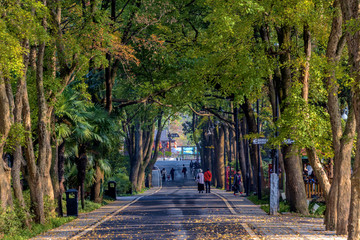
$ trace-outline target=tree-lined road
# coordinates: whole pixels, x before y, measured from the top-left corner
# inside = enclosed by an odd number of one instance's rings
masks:
[[[145,196],[115,215],[92,230],[81,236],[77,239],[204,239],[233,238],[240,239],[245,238],[248,234],[243,226],[239,224],[238,217],[232,213],[225,203],[221,198],[214,194],[200,194],[196,191],[196,187],[194,181],[188,180],[187,181],[180,180],[173,182],[165,182],[162,189],[158,192],[150,196]]]

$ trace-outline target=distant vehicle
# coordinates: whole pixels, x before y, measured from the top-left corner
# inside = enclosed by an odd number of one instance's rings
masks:
[[[167,160],[171,161],[175,161],[176,159],[172,157]]]

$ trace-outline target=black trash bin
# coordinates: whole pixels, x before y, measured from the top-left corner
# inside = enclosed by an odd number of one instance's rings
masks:
[[[108,192],[107,192],[110,197],[116,200],[116,182],[114,181],[109,181],[108,184]]]
[[[75,189],[70,189],[65,192],[66,194],[66,202],[67,212],[67,216],[78,216],[78,191]]]

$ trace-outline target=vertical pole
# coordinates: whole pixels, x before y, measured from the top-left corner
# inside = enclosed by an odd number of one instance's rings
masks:
[[[171,136],[170,132],[168,134],[169,144],[170,158],[172,154],[171,149]]]
[[[250,158],[249,153],[250,155],[249,146],[249,142],[246,138],[244,141],[245,141],[246,155],[246,187],[247,185],[246,190],[246,195],[249,196],[250,194],[251,189],[250,174]]]
[[[239,168],[238,159],[240,155],[239,151],[240,147],[239,140],[240,142],[239,135],[239,130],[238,113],[238,107],[235,107],[234,109],[234,113],[235,129],[236,145],[236,155],[235,159],[236,163],[236,170],[240,169]]]
[[[271,175],[270,197],[270,215],[277,215],[277,214],[279,207],[279,179],[278,172],[279,152],[279,146],[277,146],[273,162],[273,172]],[[278,95],[276,91],[276,108],[275,106],[276,112],[276,117],[275,122],[278,120],[279,116],[279,106]],[[277,129],[276,134],[276,138],[279,134]]]
[[[258,158],[258,186],[257,192],[259,201],[262,197],[261,184],[261,161],[260,144],[257,144]],[[259,111],[259,99],[257,99],[257,129],[259,136],[260,134],[260,130]]]
[[[230,127],[229,130],[229,190],[231,191],[231,170],[232,154],[232,131]]]

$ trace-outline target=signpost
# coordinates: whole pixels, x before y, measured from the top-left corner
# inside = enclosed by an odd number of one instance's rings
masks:
[[[268,141],[268,139],[266,138],[256,138],[258,139],[253,139],[253,144],[258,145],[265,145]]]
[[[177,133],[171,133],[170,136],[171,138],[175,138],[179,137],[179,134]]]

